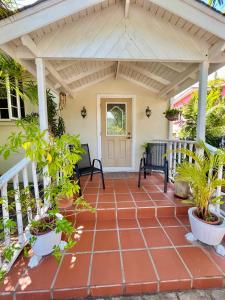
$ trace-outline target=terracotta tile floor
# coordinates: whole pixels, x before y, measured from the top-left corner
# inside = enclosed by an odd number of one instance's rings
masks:
[[[87,178],[82,179],[82,186],[86,200],[96,207],[96,213],[84,212],[77,216],[74,224],[78,230],[75,237],[78,242],[73,248],[64,253],[61,261],[58,265],[52,256],[45,257],[37,268],[27,269],[28,260],[21,256],[17,261],[5,279],[0,285],[1,299],[59,299],[94,296],[93,297],[114,295],[150,293],[197,288],[223,287],[225,271],[225,259],[217,255],[211,247],[204,247],[199,244],[192,244],[186,240],[184,236],[190,229],[187,214],[188,207],[182,204],[173,194],[173,186],[169,185],[168,193],[164,195],[161,175],[155,174],[142,181],[142,189],[137,189],[137,174],[131,173],[126,175],[120,174],[106,175],[106,190],[101,190],[101,183],[97,175],[91,183]]]

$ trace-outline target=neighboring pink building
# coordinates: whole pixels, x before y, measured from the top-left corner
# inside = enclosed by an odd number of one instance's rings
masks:
[[[197,90],[198,90],[198,86],[191,86],[191,87],[184,91],[185,92],[180,93],[178,97],[177,97],[172,105],[172,107],[177,108],[182,108],[183,106],[184,105],[188,103],[192,97],[193,93]],[[178,134],[180,129],[184,122],[181,116],[181,119],[177,121],[173,122],[173,131],[172,129],[173,135],[174,137],[178,137]],[[222,96],[225,96],[225,82],[223,83],[222,84]]]
[[[173,107],[179,108],[183,107],[183,105],[189,102],[193,94],[197,89],[198,91],[198,87],[194,86],[190,87],[190,88],[186,90],[177,97],[173,104]],[[222,95],[225,96],[225,81],[222,85]]]

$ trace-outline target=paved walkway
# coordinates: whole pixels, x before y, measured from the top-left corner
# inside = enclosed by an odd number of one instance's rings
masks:
[[[225,298],[225,289],[214,289],[212,290],[195,290],[182,292],[172,293],[162,293],[154,295],[133,296],[121,297],[103,298],[99,298],[96,300],[108,300],[106,299],[115,300],[224,300]]]

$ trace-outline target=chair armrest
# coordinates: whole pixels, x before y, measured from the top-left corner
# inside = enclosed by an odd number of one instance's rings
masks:
[[[99,163],[101,170],[102,168],[102,164],[101,160],[97,159],[93,159],[92,166],[93,168],[95,164],[95,160],[96,161]]]

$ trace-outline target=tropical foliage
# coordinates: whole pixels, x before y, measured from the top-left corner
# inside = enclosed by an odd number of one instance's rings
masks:
[[[41,132],[36,121],[31,119],[29,121],[25,120],[20,120],[16,122],[20,130],[18,133],[13,133],[9,136],[6,144],[0,147],[0,155],[7,159],[11,154],[24,152],[24,155],[32,161],[36,162],[39,174],[48,178],[49,183],[45,188],[43,192],[43,197],[38,203],[40,208],[37,209],[35,200],[32,191],[33,187],[29,185],[29,189],[20,191],[9,191],[8,200],[17,193],[22,205],[22,215],[27,214],[27,211],[34,209],[33,216],[37,214],[38,218],[29,219],[32,232],[41,233],[53,230],[64,233],[68,243],[67,248],[72,247],[75,243],[74,239],[75,229],[70,221],[66,218],[58,219],[56,215],[60,212],[59,205],[61,197],[74,197],[74,210],[71,214],[77,213],[83,209],[94,210],[82,197],[77,197],[79,190],[79,186],[73,177],[75,165],[81,159],[80,155],[83,151],[78,136],[64,134],[58,137],[51,135],[46,139],[46,131]],[[6,223],[2,216],[0,219],[0,239],[4,233],[3,229],[7,229],[15,233],[17,229],[16,221],[12,217]],[[15,251],[19,246],[12,242],[4,248],[3,256],[7,261],[11,260]],[[15,216],[15,201],[11,200],[9,204],[10,215]],[[62,255],[58,246],[54,250],[55,257],[59,260]],[[48,199],[49,206],[43,209],[43,199]],[[0,204],[4,204],[5,199],[0,197]],[[28,241],[31,245],[36,241],[33,239]],[[0,277],[4,275],[4,270],[0,270]],[[59,170],[62,175],[59,177]]]
[[[225,97],[221,95],[222,89],[221,84],[225,80],[217,79],[218,80],[209,81],[208,84],[207,100],[206,115],[206,142],[217,147],[221,138],[225,133]],[[190,139],[194,140],[196,136],[197,125],[198,103],[198,92],[196,91],[191,99],[188,104],[184,105],[182,111],[182,115],[184,119],[184,123],[179,134],[180,138]]]
[[[12,58],[5,54],[0,52],[0,87],[5,89],[5,87],[9,88],[11,92],[12,91],[16,91],[23,100],[28,100],[34,103],[37,103],[38,101],[37,93],[36,84],[34,80],[31,76],[26,70],[25,68],[24,68]]]
[[[184,200],[184,202],[194,204],[197,208],[197,216],[205,221],[209,221],[213,219],[213,215],[211,213],[209,209],[209,203],[217,204],[221,204],[221,196],[217,197],[215,195],[215,191],[218,186],[225,186],[225,179],[218,179],[218,172],[221,167],[225,164],[225,150],[219,149],[215,153],[211,153],[203,142],[199,142],[198,146],[197,144],[198,149],[197,153],[191,151],[187,149],[179,149],[175,152],[179,152],[185,154],[193,159],[193,163],[186,161],[182,162],[176,169],[177,174],[176,177],[176,181],[184,181],[189,183],[193,193],[193,200]]]

